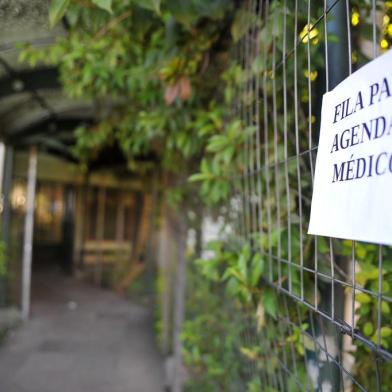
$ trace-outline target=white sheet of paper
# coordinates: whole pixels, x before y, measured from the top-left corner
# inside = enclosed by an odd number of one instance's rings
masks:
[[[392,49],[361,68],[343,81],[331,91],[325,94],[323,98],[320,134],[315,173],[310,222],[308,233],[319,235],[392,245]]]

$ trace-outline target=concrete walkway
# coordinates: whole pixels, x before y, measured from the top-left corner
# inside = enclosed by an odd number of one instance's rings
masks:
[[[164,378],[162,359],[155,346],[152,330],[152,321],[146,308],[127,302],[109,291],[103,291],[72,279],[59,278],[54,275],[35,277],[33,304],[31,320],[17,329],[0,349],[0,392],[161,392]]]

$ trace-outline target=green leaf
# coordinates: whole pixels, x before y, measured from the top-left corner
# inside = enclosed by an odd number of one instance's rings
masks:
[[[305,352],[304,348],[303,348],[302,344],[297,344],[296,347],[298,353],[302,356],[304,356]]]
[[[370,322],[366,322],[363,328],[364,334],[368,336],[371,336],[372,335],[374,330],[373,327],[372,323]]]
[[[134,3],[140,7],[143,8],[151,10],[159,14],[160,12],[160,10],[161,0],[133,0]]]
[[[239,254],[238,266],[236,266],[238,269],[240,274],[245,282],[247,279],[247,264],[249,259],[249,255],[248,248],[245,246],[242,250],[240,256]]]
[[[277,310],[277,305],[275,292],[270,289],[266,289],[264,292],[263,297],[263,303],[265,311],[271,316],[275,318],[276,318]]]
[[[112,0],[92,0],[93,3],[98,7],[110,13],[112,13]]]
[[[238,42],[247,32],[255,21],[256,19],[254,14],[244,9],[237,10],[234,20],[231,26],[231,34],[234,42]]]
[[[252,287],[256,286],[262,274],[264,267],[264,261],[261,256],[260,253],[257,253],[253,256],[252,261],[250,275],[250,282]]]
[[[240,272],[235,269],[236,268],[230,267],[223,273],[222,280],[225,280],[230,277],[234,277],[237,281],[242,282],[244,279]]]
[[[361,245],[357,245],[356,252],[357,256],[362,260],[365,259],[367,252],[366,246]]]
[[[361,293],[356,295],[356,299],[359,303],[364,304],[370,303],[371,301],[371,297],[368,295],[364,293]]]
[[[65,14],[70,3],[70,0],[52,0],[52,1],[49,8],[49,23],[51,28],[53,28],[62,18]]]
[[[203,173],[196,173],[190,176],[188,179],[189,182],[196,182],[200,181],[213,180],[215,177],[213,173],[205,172]]]
[[[381,337],[384,338],[390,337],[392,334],[392,328],[386,326],[381,328]]]
[[[262,388],[261,382],[259,377],[256,377],[247,384],[247,392],[257,392],[263,389]],[[257,357],[256,358],[257,360]]]
[[[388,303],[384,301],[381,303],[381,307],[382,313],[386,314],[390,314],[390,307]]]
[[[359,308],[359,312],[361,316],[367,316],[368,314],[371,310],[370,304],[361,304],[361,306]]]

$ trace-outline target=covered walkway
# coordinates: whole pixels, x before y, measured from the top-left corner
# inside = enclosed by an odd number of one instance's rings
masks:
[[[162,359],[155,345],[153,333],[151,316],[146,308],[120,298],[111,292],[99,289],[71,278],[63,278],[54,274],[46,275],[42,274],[33,277],[33,291],[31,320],[17,329],[14,333],[0,349],[0,391],[13,392],[146,392],[162,391],[164,376]]]

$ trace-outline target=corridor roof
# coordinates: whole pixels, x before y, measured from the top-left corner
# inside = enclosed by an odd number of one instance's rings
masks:
[[[18,61],[19,51],[18,44],[28,43],[35,47],[41,47],[49,45],[67,32],[66,23],[60,24],[53,29],[49,29],[48,20],[48,14],[49,0],[0,0],[0,138],[13,145],[22,146],[33,144],[39,145],[41,149],[67,157],[71,157],[69,150],[74,141],[73,130],[82,123],[91,123],[94,119],[94,102],[83,101],[68,98],[63,94],[58,81],[58,73],[56,69],[41,65],[31,70],[27,64],[23,64]]]

